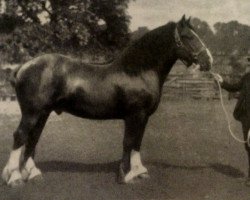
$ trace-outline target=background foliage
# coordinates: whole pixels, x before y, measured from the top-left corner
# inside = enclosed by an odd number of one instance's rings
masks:
[[[42,0],[14,0],[2,2],[1,6],[5,11],[0,17],[0,33],[3,35],[1,43],[1,47],[2,51],[6,51],[11,54],[14,62],[20,62],[25,54],[29,56],[33,56],[41,52],[58,52],[79,54],[85,50],[98,52],[99,51],[114,51],[123,47],[129,41],[129,31],[128,27],[130,18],[126,11],[128,6],[129,0]]]
[[[0,15],[0,52],[2,55],[2,60],[13,63],[21,62],[40,53],[49,52],[58,52],[66,54],[81,55],[87,52],[93,55],[105,53],[109,57],[126,46],[130,39],[136,39],[150,30],[146,27],[140,27],[137,31],[130,33],[129,27],[130,17],[127,12],[128,5],[131,0],[34,0],[6,0],[1,2],[1,7],[3,11]],[[225,23],[219,22],[215,23],[211,28],[208,23],[198,18],[194,18],[192,21],[197,32],[207,45],[212,52],[214,56],[229,56],[250,55],[250,27],[235,21]]]

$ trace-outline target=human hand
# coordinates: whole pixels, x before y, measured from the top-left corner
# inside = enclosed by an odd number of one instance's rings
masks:
[[[215,80],[219,82],[220,83],[221,83],[223,82],[223,78],[217,73],[212,73],[213,76]]]

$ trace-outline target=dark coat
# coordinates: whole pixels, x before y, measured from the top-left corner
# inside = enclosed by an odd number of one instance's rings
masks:
[[[247,118],[250,119],[250,73],[246,73],[241,79],[239,82],[232,84],[225,81],[221,84],[221,87],[229,92],[235,92],[240,91],[240,96],[239,94],[237,105],[236,103],[235,109],[233,114],[235,119],[239,121],[242,121]]]

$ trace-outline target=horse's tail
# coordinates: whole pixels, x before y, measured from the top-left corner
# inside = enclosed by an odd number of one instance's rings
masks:
[[[7,81],[9,81],[14,88],[16,84],[16,79],[17,73],[20,69],[22,65],[20,65],[18,66],[14,69],[12,70],[8,70],[7,75]]]

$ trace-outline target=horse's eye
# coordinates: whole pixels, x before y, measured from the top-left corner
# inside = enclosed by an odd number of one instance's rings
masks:
[[[199,57],[195,56],[194,56],[193,60],[194,58],[194,63],[198,63],[198,58]]]

